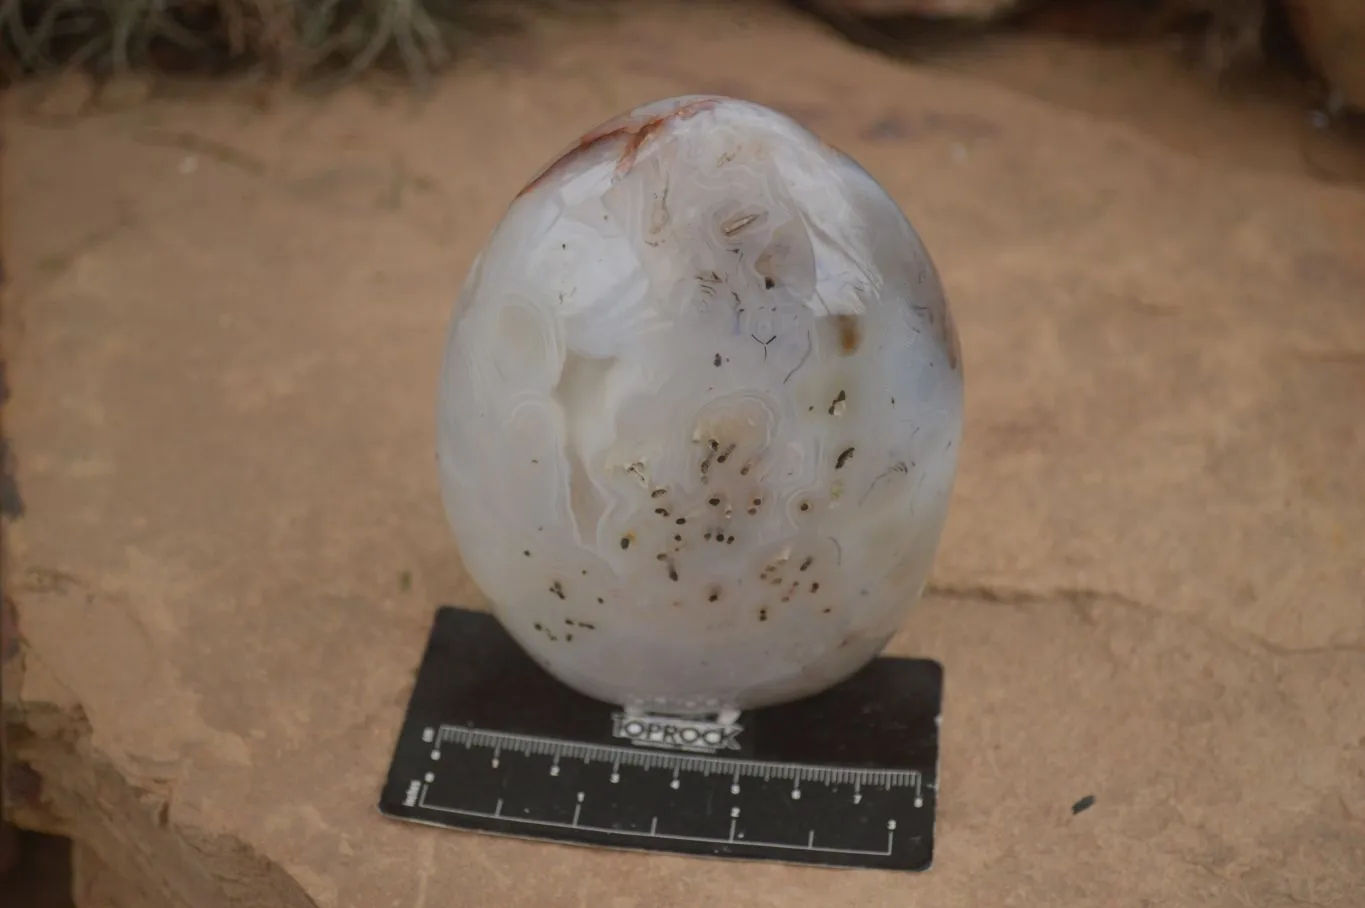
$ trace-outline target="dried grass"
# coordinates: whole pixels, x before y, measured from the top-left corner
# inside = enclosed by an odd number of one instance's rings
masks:
[[[293,82],[325,76],[346,79],[373,68],[393,68],[420,82],[450,63],[461,49],[477,37],[518,27],[531,12],[566,6],[563,0],[243,0],[0,0],[0,71],[6,83],[75,66],[101,75],[151,70],[212,75],[254,69]]]

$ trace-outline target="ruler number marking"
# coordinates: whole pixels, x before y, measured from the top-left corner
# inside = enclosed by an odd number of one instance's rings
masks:
[[[876,785],[884,789],[922,787],[922,775],[916,770],[865,769],[848,767],[838,768],[803,764],[766,763],[761,761],[666,753],[626,747],[604,747],[563,740],[453,726],[442,726],[438,739],[493,749],[493,761],[499,760],[502,749],[509,748],[528,756],[532,754],[553,756],[556,762],[562,757],[612,760],[614,771],[619,772],[619,765],[630,765],[648,769],[660,768],[701,772],[727,772],[732,774],[734,788],[740,785],[740,776],[751,776],[770,781],[774,776],[795,781],[836,781]]]

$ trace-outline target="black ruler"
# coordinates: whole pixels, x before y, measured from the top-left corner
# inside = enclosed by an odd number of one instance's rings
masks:
[[[469,830],[582,845],[833,866],[919,871],[932,865],[942,667],[931,660],[882,657],[840,686],[800,702],[743,713],[733,724],[630,714],[572,691],[536,665],[489,614],[443,606],[438,610],[379,805],[389,817]]]

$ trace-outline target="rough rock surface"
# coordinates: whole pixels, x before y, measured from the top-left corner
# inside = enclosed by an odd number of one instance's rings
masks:
[[[1020,5],[1020,0],[823,0],[821,6],[856,16],[908,16],[949,17],[984,20],[1000,15]]]
[[[1365,558],[1365,304],[1365,194],[1285,174],[1212,167],[1119,126],[942,72],[901,68],[846,48],[786,13],[748,12],[740,24],[704,10],[600,26],[524,59],[460,73],[422,106],[356,90],[322,103],[284,99],[266,112],[235,98],[162,97],[126,110],[64,120],[9,110],[5,186],[9,281],[5,334],[12,397],[4,412],[25,513],[10,524],[8,579],[24,644],[6,656],[7,788],[19,824],[74,834],[82,905],[355,907],[448,905],[692,906],[706,903],[869,908],[1077,905],[1358,906],[1365,900]],[[432,454],[434,384],[450,303],[474,252],[524,178],[585,127],[643,100],[690,91],[735,93],[792,112],[866,165],[905,207],[937,258],[959,322],[967,370],[967,427],[959,484],[932,590],[891,648],[940,658],[949,671],[937,867],[925,876],[838,872],[571,849],[421,828],[382,820],[373,807],[434,603],[475,601],[441,514]],[[1073,817],[1069,805],[1086,794],[1096,806]]]
[[[1365,111],[1365,5],[1349,0],[1288,0],[1285,7],[1309,60],[1337,96],[1335,100],[1359,111]]]

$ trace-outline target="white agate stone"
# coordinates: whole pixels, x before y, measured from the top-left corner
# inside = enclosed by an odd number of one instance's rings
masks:
[[[445,504],[464,563],[506,629],[548,671],[579,692],[636,711],[681,715],[726,714],[817,693],[859,670],[883,648],[925,586],[945,520],[962,428],[963,378],[957,336],[935,267],[916,233],[891,198],[863,169],[784,115],[750,102],[696,95],[651,103],[593,130],[542,171],[515,200],[475,263],[460,294],[440,381],[438,459]]]

